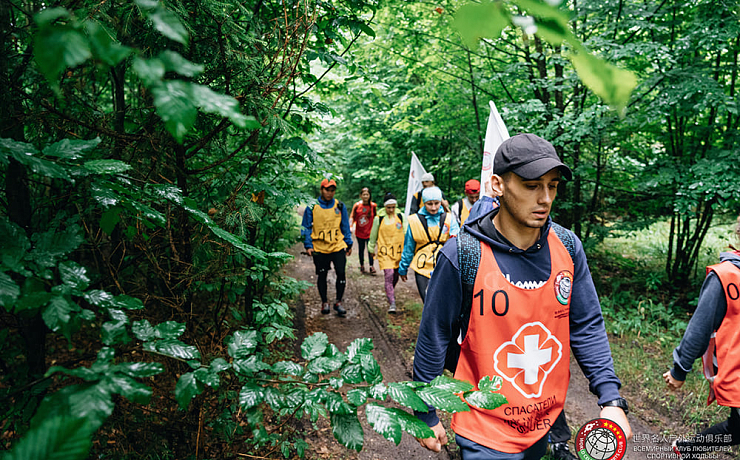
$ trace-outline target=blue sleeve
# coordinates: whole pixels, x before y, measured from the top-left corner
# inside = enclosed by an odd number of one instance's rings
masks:
[[[616,376],[599,300],[588,265],[581,241],[574,235],[575,248],[573,289],[570,306],[570,336],[572,352],[585,376],[589,381],[589,390],[599,397],[599,404],[619,398],[620,381]]]
[[[488,196],[484,196],[484,197],[478,200],[473,206],[470,211],[468,218],[465,222],[472,222],[478,218],[488,213],[494,209],[494,204],[498,202],[498,198],[492,198]]]
[[[436,265],[431,277],[423,310],[415,350],[413,366],[413,380],[427,383],[443,373],[447,349],[454,332],[454,326],[460,314],[462,298],[462,288],[457,259],[457,243],[455,239],[448,241],[441,251]],[[435,409],[429,405],[429,412],[414,412],[417,417],[431,427],[436,425],[439,421]]]
[[[450,234],[451,237],[457,236],[457,233],[458,235],[460,229],[459,224],[457,220],[454,215],[453,215],[451,219]]]
[[[401,260],[399,264],[399,275],[403,276],[407,275],[410,264],[414,256],[416,249],[416,242],[413,237],[412,231],[409,225],[406,230],[404,242],[404,247]]]
[[[306,249],[313,248],[313,244],[311,236],[312,230],[312,223],[313,219],[312,212],[312,206],[308,205],[305,210],[303,216],[301,227],[301,234],[304,239],[304,246]]]
[[[346,205],[343,205],[341,212],[341,220],[340,227],[341,231],[344,236],[344,241],[347,245],[348,249],[352,247],[353,243],[352,237]]]
[[[670,372],[674,378],[680,381],[685,381],[687,373],[691,371],[694,361],[703,355],[707,349],[712,333],[719,328],[727,312],[727,300],[719,277],[712,270],[705,279],[699,297],[697,308],[690,320],[679,346],[673,352],[673,367]]]

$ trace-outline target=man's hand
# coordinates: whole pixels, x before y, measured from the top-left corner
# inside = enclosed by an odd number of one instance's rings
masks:
[[[306,248],[306,249],[305,253],[310,257],[314,256],[313,255],[314,249],[312,248]]]
[[[607,419],[611,420],[619,425],[623,431],[625,435],[626,439],[631,439],[633,435],[632,430],[628,421],[627,417],[622,408],[614,406],[607,406],[603,407],[600,413],[600,418]]]
[[[404,282],[406,282],[408,278],[407,275],[400,275],[400,279]]]
[[[663,374],[663,378],[665,382],[671,390],[678,390],[684,383],[684,381],[680,381],[675,379],[671,374],[669,369],[669,371],[667,371]]]
[[[349,247],[347,247],[346,251],[346,255],[348,258],[351,254],[352,252],[352,248],[350,245]]]
[[[420,444],[425,448],[434,452],[440,452],[443,445],[446,445],[448,442],[448,438],[444,427],[440,421],[438,424],[431,428],[436,436],[422,439],[417,438]]]

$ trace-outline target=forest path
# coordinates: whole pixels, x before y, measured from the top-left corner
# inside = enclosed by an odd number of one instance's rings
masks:
[[[415,317],[403,308],[419,308],[420,299],[412,277],[407,283],[399,282],[396,289],[396,299],[400,311],[395,315],[388,315],[382,273],[374,276],[360,273],[358,256],[355,252],[347,259],[347,286],[343,301],[348,312],[346,318],[339,318],[333,313],[326,315],[320,314],[321,302],[315,284],[305,292],[296,306],[296,324],[298,331],[298,344],[308,335],[320,331],[325,332],[331,342],[343,350],[357,337],[373,338],[375,358],[379,361],[385,382],[411,380],[413,351],[418,325],[411,322]],[[438,455],[424,449],[406,432],[399,446],[377,434],[367,423],[362,412],[360,417],[365,433],[364,449],[359,453],[346,449],[334,440],[328,422],[322,419],[317,424],[318,432],[307,429],[307,440],[311,446],[306,458],[380,460],[423,459],[458,459],[459,455],[454,441]],[[675,458],[668,441],[660,432],[670,425],[669,421],[659,419],[655,413],[650,413],[651,422],[644,420],[634,411],[628,415],[635,438],[629,441],[624,459],[633,460]],[[569,444],[572,452],[575,434],[581,426],[600,415],[596,397],[589,392],[586,378],[572,358],[571,363],[571,379],[566,402],[566,414],[573,436]],[[311,258],[300,254],[303,245],[297,244],[290,251],[296,258],[285,267],[285,274],[298,279],[316,283],[315,269]],[[332,269],[329,276],[329,299],[333,303],[335,276]],[[449,416],[442,420],[448,428]]]

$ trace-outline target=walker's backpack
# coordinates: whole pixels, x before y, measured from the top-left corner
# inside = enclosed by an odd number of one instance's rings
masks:
[[[473,297],[473,290],[481,255],[480,241],[462,228],[457,237],[457,250],[459,267],[462,286],[462,308],[461,313],[453,329],[452,337],[448,346],[444,367],[454,373],[460,355],[460,345],[464,340],[469,322]],[[566,229],[552,221],[550,229],[554,231],[565,247],[573,260],[575,253],[575,237],[570,230]]]
[[[396,214],[403,224],[404,220],[403,213],[398,211],[397,212]],[[379,220],[378,224],[380,225],[382,222],[382,221],[386,215],[382,215],[384,216],[379,216]]]

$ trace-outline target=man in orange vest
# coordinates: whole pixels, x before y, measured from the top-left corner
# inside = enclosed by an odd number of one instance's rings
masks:
[[[599,302],[580,240],[567,230],[551,222],[550,211],[561,177],[572,179],[571,170],[561,162],[552,144],[533,134],[521,134],[504,141],[496,153],[491,184],[501,206],[477,218],[469,219],[457,237],[446,244],[440,253],[428,290],[414,356],[414,380],[428,382],[441,374],[449,358],[447,351],[460,344],[454,377],[476,385],[485,376],[500,376],[503,384],[500,390],[509,403],[493,410],[476,409],[454,414],[452,424],[464,460],[525,460],[542,458],[547,448],[547,432],[563,409],[569,381],[570,349],[583,370],[601,407],[600,417],[616,422],[628,438],[633,434],[626,416],[627,403],[619,394],[620,380],[616,377]],[[447,440],[446,432],[431,406],[429,411],[415,413],[435,432],[435,437],[418,440],[424,447],[437,452]]]
[[[321,314],[330,314],[330,307],[328,301],[327,281],[328,273],[333,262],[336,275],[336,301],[333,307],[339,317],[346,316],[346,310],[343,306],[342,299],[346,284],[345,266],[347,256],[351,255],[352,247],[352,238],[346,206],[340,201],[334,198],[337,187],[335,180],[324,179],[321,183],[320,196],[316,203],[307,207],[303,216],[301,233],[304,237],[304,246],[308,255],[313,257],[317,276],[317,285],[322,301]]]
[[[712,451],[728,446],[740,444],[740,337],[736,334],[740,324],[740,252],[731,246],[732,251],[720,253],[720,263],[707,267],[707,274],[701,289],[697,306],[680,343],[673,353],[674,366],[662,376],[670,389],[677,390],[682,386],[696,359],[704,355],[705,375],[712,380],[710,400],[716,399],[718,404],[730,408],[729,419],[710,427],[695,436],[675,442],[673,448],[680,459],[711,458]],[[740,242],[740,216],[734,232]]]

